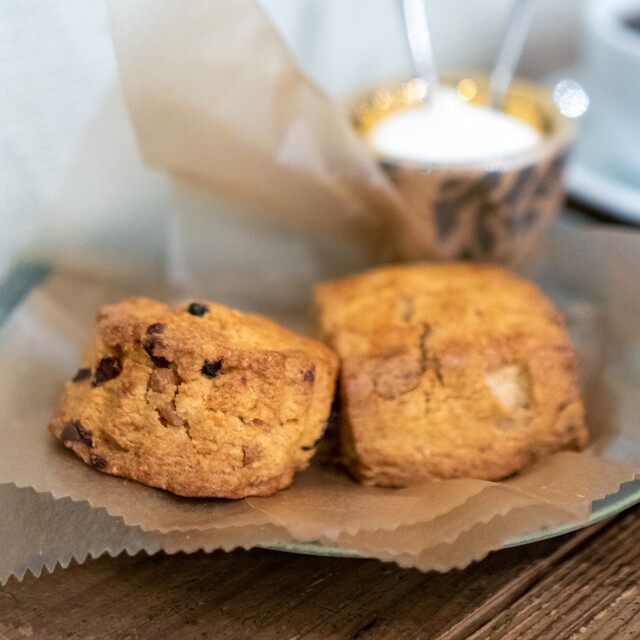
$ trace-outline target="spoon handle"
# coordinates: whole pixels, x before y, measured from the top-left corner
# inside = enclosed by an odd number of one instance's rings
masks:
[[[504,107],[504,96],[513,78],[534,16],[536,0],[515,0],[507,25],[505,36],[498,57],[496,64],[490,76],[490,103],[492,107],[500,109]]]
[[[423,0],[402,0],[402,5],[405,27],[416,77],[425,82],[427,95],[438,90],[439,82],[436,70],[432,44],[431,34],[428,26],[426,8]]]

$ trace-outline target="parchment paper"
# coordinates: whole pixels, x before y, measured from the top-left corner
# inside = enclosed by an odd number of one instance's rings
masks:
[[[187,11],[174,0],[107,0],[107,5],[122,89],[143,158],[148,165],[169,174],[175,187],[174,212],[169,241],[169,266],[172,277],[188,291],[198,291],[245,308],[266,305],[271,300],[300,309],[307,302],[312,283],[382,261],[429,256],[433,233],[417,210],[407,205],[353,130],[342,105],[333,100],[302,72],[278,31],[255,0],[192,0]],[[211,282],[211,273],[233,274],[233,290],[224,289],[223,281]]]
[[[592,501],[613,492],[640,471],[640,435],[637,428],[640,399],[640,352],[638,331],[640,246],[637,235],[574,231],[559,234],[531,267],[531,273],[560,304],[576,340],[593,444],[586,453],[561,453],[502,483],[457,480],[398,490],[363,488],[334,470],[316,464],[297,477],[292,487],[274,496],[237,501],[189,500],[91,470],[45,431],[65,381],[74,374],[98,308],[129,295],[145,295],[167,300],[189,293],[265,313],[299,331],[306,325],[303,311],[314,281],[389,259],[425,256],[427,231],[396,196],[392,185],[359,143],[340,108],[303,74],[267,17],[253,0],[191,0],[188,11],[174,0],[107,0],[122,87],[146,163],[170,173],[176,188],[176,210],[167,233],[173,282],[181,285],[180,295],[165,283],[131,274],[126,280],[106,279],[90,272],[59,269],[23,303],[0,333],[0,504],[2,511],[0,530],[9,550],[0,560],[0,582],[17,575],[107,552],[165,551],[284,545],[305,540],[427,570],[464,566],[513,538],[559,524],[585,522]],[[211,211],[210,198],[226,198],[223,210]]]
[[[342,109],[302,72],[273,24],[255,0],[193,0],[188,11],[172,0],[107,0],[107,6],[123,90],[144,158],[151,165],[168,171],[178,179],[255,206],[255,212],[274,217],[290,227],[343,238],[384,251],[401,251],[408,256],[423,255],[424,226],[410,213],[395,207],[393,188],[358,139]]]
[[[23,550],[2,562],[0,580],[5,580],[11,571],[20,575],[41,557],[44,564],[118,550],[183,550],[282,545],[295,541],[315,541],[425,570],[462,567],[513,538],[559,524],[586,521],[592,501],[616,491],[621,483],[634,479],[640,471],[640,288],[636,275],[640,268],[640,235],[630,232],[558,228],[548,245],[526,271],[552,296],[565,315],[578,351],[592,445],[584,453],[560,453],[503,482],[455,480],[396,490],[360,486],[339,472],[316,464],[297,476],[292,487],[273,496],[235,501],[187,499],[91,470],[45,431],[65,380],[74,374],[98,307],[130,294],[169,295],[162,286],[154,282],[101,280],[93,276],[59,270],[29,296],[0,333],[0,404],[3,408],[0,441],[0,482],[49,494],[65,505],[55,510],[54,527],[63,527],[52,548],[40,545],[42,557]],[[16,517],[21,508],[15,488],[10,497],[3,493],[3,524],[6,539],[23,540],[27,548],[37,538],[52,539],[26,516]],[[111,536],[97,519],[81,539],[68,533],[79,514],[65,511],[83,500],[116,519]],[[300,318],[291,318],[292,325],[302,326]]]

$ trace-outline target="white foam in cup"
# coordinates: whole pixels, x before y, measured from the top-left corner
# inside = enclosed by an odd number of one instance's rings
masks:
[[[423,105],[395,112],[379,121],[368,133],[368,143],[377,154],[396,160],[421,163],[450,165],[476,163],[498,158],[507,158],[532,151],[540,143],[541,135],[533,126],[501,111],[484,106],[467,103],[460,99],[453,88],[443,87]]]
[[[595,0],[586,6],[582,64],[585,86],[590,98],[590,105],[582,124],[584,135],[592,140],[599,156],[598,161],[622,177],[640,184],[640,0]]]

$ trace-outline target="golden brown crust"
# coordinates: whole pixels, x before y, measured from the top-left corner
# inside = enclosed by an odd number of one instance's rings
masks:
[[[340,431],[342,460],[356,478],[367,484],[404,486],[434,479],[465,477],[495,480],[511,475],[541,457],[562,449],[581,449],[588,439],[577,382],[575,356],[561,316],[535,286],[498,267],[473,264],[432,265],[419,264],[384,268],[323,285],[316,289],[316,302],[325,339],[337,351],[342,363],[341,388],[343,415]]]
[[[296,471],[306,468],[330,413],[338,367],[336,355],[321,343],[293,334],[263,317],[248,315],[211,303],[186,303],[173,308],[144,298],[136,298],[102,309],[97,318],[97,335],[83,357],[81,367],[73,381],[67,383],[63,400],[48,429],[93,468],[187,496],[237,498],[253,495],[268,495],[289,485]]]

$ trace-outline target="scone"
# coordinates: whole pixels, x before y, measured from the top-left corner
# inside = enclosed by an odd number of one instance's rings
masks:
[[[67,383],[61,405],[49,426],[50,432],[96,470],[128,478],[184,496],[238,498],[250,495],[268,495],[291,484],[294,472],[306,468],[328,419],[334,394],[338,366],[335,354],[322,343],[295,335],[263,317],[247,315],[213,303],[190,302],[173,308],[148,299],[137,298],[104,308],[97,316],[97,334],[73,379]]]
[[[339,430],[340,457],[353,475],[363,483],[390,486],[407,486],[430,480],[466,477],[490,480],[505,478],[541,457],[565,449],[580,449],[588,442],[583,406],[579,396],[574,353],[561,316],[535,286],[498,267],[473,264],[416,265],[383,268],[317,287],[316,300],[325,339],[338,353],[342,367],[340,389],[343,414]]]

